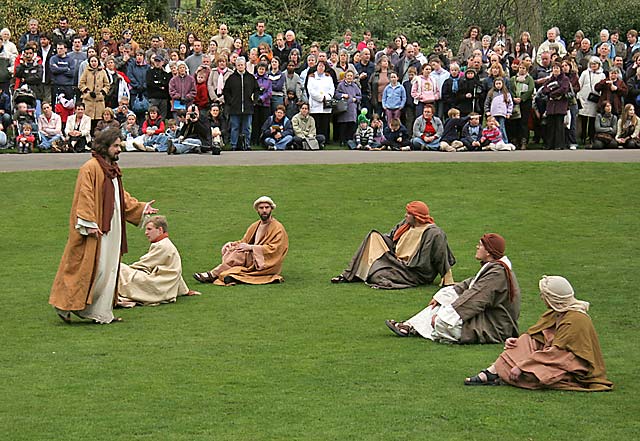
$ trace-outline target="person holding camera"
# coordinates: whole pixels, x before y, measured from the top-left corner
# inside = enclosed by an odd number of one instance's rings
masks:
[[[169,139],[167,154],[200,153],[203,151],[209,151],[211,148],[211,130],[207,118],[201,114],[197,106],[192,103],[187,109],[186,119],[184,124],[178,132],[178,137],[176,141]]]

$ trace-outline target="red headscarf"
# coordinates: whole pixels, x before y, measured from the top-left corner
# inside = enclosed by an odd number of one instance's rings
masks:
[[[501,235],[494,233],[487,233],[482,236],[480,240],[486,251],[496,260],[494,261],[504,267],[507,275],[510,301],[513,302],[515,294],[515,289],[510,269],[506,263],[500,260],[504,255],[506,244],[505,240]]]
[[[415,218],[418,223],[423,224],[431,224],[435,223],[434,219],[429,215],[429,208],[424,202],[420,201],[412,201],[406,205],[406,209],[407,213],[411,215]],[[411,227],[407,222],[397,229],[394,235],[393,240],[395,242]]]

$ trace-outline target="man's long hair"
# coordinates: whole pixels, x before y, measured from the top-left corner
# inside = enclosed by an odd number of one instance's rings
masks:
[[[108,128],[101,131],[96,135],[93,145],[93,150],[99,154],[106,157],[109,147],[117,140],[121,138],[121,134],[119,129],[113,128]]]

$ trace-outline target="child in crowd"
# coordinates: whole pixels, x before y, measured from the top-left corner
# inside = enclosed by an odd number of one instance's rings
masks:
[[[468,115],[469,119],[462,129],[461,141],[464,145],[456,151],[463,151],[467,150],[472,151],[479,151],[490,142],[485,139],[483,142],[482,133],[482,128],[480,124],[480,114],[473,112]]]
[[[390,82],[384,89],[382,97],[382,104],[385,114],[386,121],[390,121],[393,119],[401,117],[401,111],[405,106],[407,99],[406,90],[402,85],[398,83],[398,76],[396,72],[392,72],[389,74]]]
[[[372,145],[374,133],[373,129],[369,125],[370,122],[367,118],[365,114],[361,113],[357,118],[358,126],[355,133],[353,141],[352,139],[347,141],[348,146],[352,149],[363,150],[371,150],[372,147],[378,147]]]
[[[379,114],[375,113],[372,116],[371,124],[370,124],[373,131],[373,138],[375,143],[377,144],[376,147],[379,147],[385,139],[383,133],[383,123],[381,119]]]
[[[27,104],[23,102],[16,104],[14,115],[13,119],[17,127],[24,127],[28,123],[32,128],[35,124],[35,118],[32,111],[29,110]]]
[[[485,100],[484,108],[487,116],[491,116],[495,117],[502,135],[502,140],[508,144],[508,140],[506,132],[506,119],[510,118],[513,110],[513,100],[502,78],[495,78],[493,86],[489,91]]]
[[[164,132],[165,130],[165,125],[159,113],[159,110],[157,106],[150,106],[148,110],[147,115],[141,127],[142,136],[135,140],[133,144],[136,149],[143,151],[148,151],[166,152],[168,148],[168,138]],[[140,148],[140,144],[142,144],[143,149]]]
[[[464,145],[461,140],[461,133],[464,126],[469,119],[469,117],[461,118],[459,109],[451,108],[448,112],[448,120],[445,122],[442,136],[440,140],[440,151],[453,152],[461,150],[459,149],[464,149]]]
[[[503,140],[501,131],[496,118],[492,116],[488,116],[486,122],[486,128],[482,132],[481,143],[484,143],[482,150],[505,151],[511,151],[515,150],[515,146],[513,144],[505,143]]]
[[[136,115],[132,113],[131,115],[127,116],[126,121],[121,124],[120,130],[125,143],[125,150],[128,151],[140,150],[134,146],[134,142],[140,135],[140,130],[137,121]]]
[[[195,76],[196,78],[196,96],[193,103],[197,105],[201,112],[205,110],[209,103],[209,96],[207,86],[208,72],[205,70],[199,70]]]
[[[399,150],[406,151],[411,150],[410,145],[410,136],[405,126],[401,124],[400,119],[396,118],[390,121],[388,126],[384,130],[385,141],[382,143],[381,148],[386,148],[388,150]]]
[[[290,120],[297,114],[299,113],[299,108],[294,90],[288,90],[287,92],[286,115]]]
[[[33,152],[35,141],[35,137],[32,132],[33,128],[30,123],[23,123],[22,126],[22,133],[16,137],[16,142],[18,153],[29,153]]]
[[[179,129],[178,126],[177,121],[172,118],[167,120],[165,133],[169,139],[173,140],[177,139],[178,135],[177,134]]]

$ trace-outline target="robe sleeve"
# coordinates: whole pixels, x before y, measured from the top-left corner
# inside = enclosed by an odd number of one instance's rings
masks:
[[[269,262],[278,262],[282,253],[282,249],[285,239],[285,231],[280,227],[270,242],[262,245],[252,245],[252,249],[255,265],[258,270],[261,270],[270,265]]]
[[[89,223],[97,224],[98,221],[96,212],[98,212],[96,205],[95,188],[97,176],[94,169],[89,166],[83,166],[80,171],[76,187],[77,200],[75,216]]]
[[[151,245],[149,251],[145,255],[141,256],[139,260],[129,265],[133,269],[137,270],[142,271],[148,274],[152,273],[155,268],[162,264],[163,261],[167,255],[165,250],[160,246],[155,243]]]
[[[131,223],[137,226],[141,224],[143,218],[143,214],[146,203],[144,202],[140,202],[126,191],[123,191],[124,195],[124,209],[125,217],[126,221]]]
[[[492,268],[476,281],[472,287],[463,292],[457,300],[452,305],[463,321],[467,321],[472,318],[484,312],[487,307],[493,303],[495,299],[496,289],[505,284],[504,269],[500,268]]]

